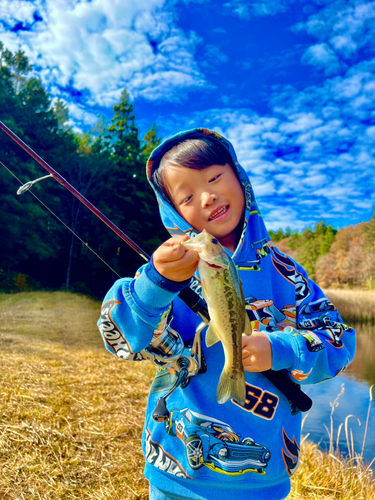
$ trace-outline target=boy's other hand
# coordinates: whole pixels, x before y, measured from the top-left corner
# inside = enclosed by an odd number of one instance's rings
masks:
[[[251,372],[260,372],[268,370],[272,368],[272,352],[270,340],[265,333],[254,329],[251,336],[242,335],[242,358],[244,370]]]
[[[186,235],[171,238],[162,244],[153,254],[153,264],[157,271],[166,278],[172,281],[181,282],[188,279],[193,275],[197,268],[199,260],[199,256],[196,251],[188,250],[180,243],[189,239],[190,238]]]

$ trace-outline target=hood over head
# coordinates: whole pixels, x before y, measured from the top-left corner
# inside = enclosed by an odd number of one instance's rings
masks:
[[[237,175],[242,186],[246,201],[245,210],[244,226],[241,237],[233,257],[237,261],[241,260],[241,256],[246,258],[246,262],[257,260],[256,249],[261,242],[265,243],[269,241],[269,237],[262,218],[258,209],[253,190],[248,177],[242,166],[238,163],[235,151],[231,143],[226,139],[216,132],[203,128],[199,128],[181,132],[166,140],[155,149],[150,156],[146,166],[147,176],[150,183],[156,194],[159,206],[160,214],[164,225],[168,231],[172,236],[187,234],[190,238],[199,233],[179,215],[172,204],[156,184],[153,177],[160,164],[162,157],[174,146],[183,141],[190,139],[198,139],[207,138],[220,144],[228,150],[235,166]],[[254,259],[250,258],[253,254]]]

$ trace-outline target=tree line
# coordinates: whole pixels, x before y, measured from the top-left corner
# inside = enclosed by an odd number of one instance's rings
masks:
[[[39,79],[30,75],[32,68],[23,51],[12,53],[0,41],[0,120],[64,177],[92,203],[149,254],[169,236],[157,216],[158,206],[144,174],[146,160],[151,151],[161,141],[154,123],[141,141],[132,104],[126,91],[122,92],[120,100],[113,108],[113,116],[107,124],[102,118],[88,133],[75,133],[69,125],[69,115],[67,107],[62,100],[52,101]],[[145,261],[100,221],[68,191],[52,178],[44,180],[32,186],[32,192],[73,231],[81,237],[83,244],[28,192],[20,196],[15,193],[22,183],[49,174],[2,131],[0,135],[0,160],[18,179],[1,166],[0,215],[1,234],[0,257],[0,290],[9,291],[36,288],[65,288],[101,296],[118,277],[90,252],[86,243],[91,247],[121,276],[131,275]]]
[[[375,209],[374,214],[369,221],[346,227],[339,230],[333,228],[322,221],[317,224],[314,229],[307,228],[300,233],[289,230],[284,232],[280,230],[276,233],[270,231],[270,236],[280,250],[287,253],[301,264],[312,278],[323,288],[357,288],[375,290]]]
[[[66,104],[60,99],[52,100],[39,79],[31,75],[32,67],[22,50],[12,53],[0,41],[0,120],[41,156],[102,212],[149,254],[163,241],[169,237],[158,216],[158,206],[144,173],[146,160],[151,152],[161,141],[154,123],[141,141],[132,103],[126,90],[122,92],[120,100],[113,108],[113,116],[107,123],[101,117],[92,129],[84,133],[75,133],[69,123],[69,113]],[[28,192],[19,197],[15,194],[21,184],[47,174],[45,170],[4,134],[0,132],[0,181],[0,222],[2,232],[0,250],[0,291],[16,291],[41,288],[54,289],[64,288],[101,297],[119,276],[131,276],[144,261],[60,184],[51,178],[34,185],[32,191],[60,220],[56,218]],[[324,287],[338,286],[375,288],[375,214],[371,221],[342,229],[338,231],[322,221],[313,229],[307,228],[300,233],[292,230],[270,232],[271,238],[280,249],[293,257],[304,266],[311,277]],[[89,250],[89,246],[110,265],[113,272]],[[73,232],[79,235],[81,242],[74,236]]]

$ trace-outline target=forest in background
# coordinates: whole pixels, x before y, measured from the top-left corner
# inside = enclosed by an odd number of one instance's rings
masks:
[[[316,224],[315,229],[307,228],[300,233],[289,230],[284,232],[280,230],[276,233],[269,231],[270,236],[275,245],[283,252],[289,255],[300,263],[314,280],[323,288],[342,288],[346,289],[357,288],[371,290],[375,290],[375,209],[374,214],[369,221],[346,227],[339,230],[333,228],[322,221]]]
[[[32,69],[23,51],[12,53],[0,43],[0,120],[33,149],[111,220],[149,254],[163,241],[169,237],[158,216],[157,203],[145,176],[145,162],[154,147],[160,143],[157,126],[153,124],[141,140],[133,107],[125,88],[118,103],[114,106],[111,120],[106,122],[100,117],[95,127],[84,133],[75,133],[69,123],[69,113],[64,101],[51,99],[40,80],[31,75]],[[0,291],[8,292],[32,289],[66,289],[101,297],[116,279],[116,275],[109,269],[28,193],[21,196],[15,194],[20,185],[48,173],[4,134],[0,132],[0,161],[18,177],[20,183],[1,165],[0,218],[1,234],[0,257]],[[313,228],[307,228],[301,232],[289,230],[269,233],[278,248],[295,258],[322,287],[335,287],[375,289],[375,211],[370,221],[337,230],[321,221]],[[144,261],[63,187],[52,178],[32,187],[33,192],[62,220],[100,255],[120,276],[131,276]]]
[[[120,102],[113,107],[113,117],[107,124],[100,118],[93,129],[81,134],[75,133],[69,125],[69,114],[66,105],[60,100],[52,101],[40,81],[30,74],[32,69],[23,51],[11,52],[0,43],[0,120],[64,177],[93,204],[147,252],[151,253],[168,235],[158,217],[158,205],[144,174],[146,160],[153,148],[160,142],[155,125],[140,139],[133,108],[126,90],[122,92]],[[0,218],[1,234],[0,257],[0,291],[19,291],[38,288],[65,289],[100,296],[108,289],[117,277],[37,201],[28,192],[19,197],[15,194],[21,184],[1,165]],[[33,193],[86,242],[121,276],[132,275],[145,261],[92,214],[89,210],[54,179],[47,179],[32,187]],[[24,183],[42,176],[48,173],[4,133],[0,131],[0,160]]]

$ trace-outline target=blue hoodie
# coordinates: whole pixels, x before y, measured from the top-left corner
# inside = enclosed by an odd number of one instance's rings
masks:
[[[244,407],[232,400],[220,406],[216,401],[216,387],[225,361],[221,342],[208,348],[202,341],[204,367],[198,375],[191,377],[187,386],[178,388],[167,400],[170,417],[165,423],[158,423],[151,418],[157,402],[172,386],[177,377],[165,368],[158,370],[149,394],[143,437],[143,450],[146,462],[145,477],[159,489],[193,499],[238,500],[253,498],[268,500],[285,498],[290,490],[290,477],[298,468],[300,449],[301,413],[292,412],[288,399],[262,374],[246,372],[247,399]],[[153,183],[152,176],[165,152],[182,140],[206,137],[223,145],[230,153],[244,191],[246,202],[244,226],[238,246],[232,256],[241,277],[248,315],[254,328],[266,332],[271,342],[273,364],[272,369],[280,371],[293,382],[301,384],[314,384],[340,375],[353,358],[355,350],[355,331],[343,323],[337,310],[299,264],[272,245],[256,202],[252,187],[246,173],[238,162],[232,144],[217,133],[203,128],[180,133],[164,142],[154,150],[147,164],[147,174],[158,200],[162,221],[171,235],[198,234],[175,210],[168,200]],[[146,360],[150,345],[168,326],[178,333],[186,346],[191,342],[201,319],[178,298],[178,293],[187,285],[170,281],[159,275],[151,261],[139,270],[136,279],[125,278],[117,281],[106,295],[99,324],[106,348],[115,355],[130,360]],[[202,296],[198,271],[188,285]]]

